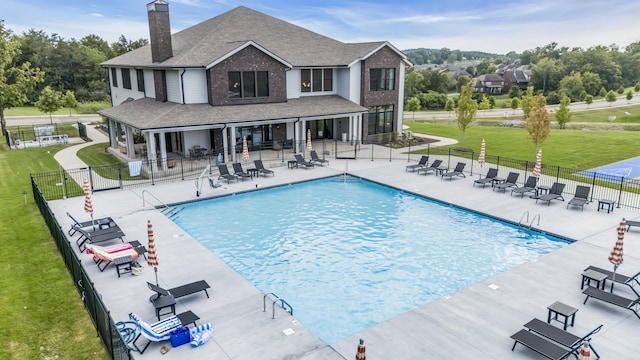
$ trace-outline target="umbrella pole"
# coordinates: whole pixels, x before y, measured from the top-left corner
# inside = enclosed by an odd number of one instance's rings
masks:
[[[93,213],[90,214],[91,218],[91,221],[94,232],[95,230],[95,226]]]
[[[156,282],[156,286],[160,286],[158,284],[157,267],[154,267],[155,276]]]
[[[614,264],[614,270],[612,276],[611,293],[613,290],[614,284],[615,282],[616,272],[619,265],[618,264]]]

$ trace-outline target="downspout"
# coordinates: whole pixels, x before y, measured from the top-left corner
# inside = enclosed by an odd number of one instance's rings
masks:
[[[184,85],[183,77],[186,72],[186,68],[185,70],[183,67],[182,72],[180,75],[181,92],[182,96],[182,104],[185,104],[185,100]]]

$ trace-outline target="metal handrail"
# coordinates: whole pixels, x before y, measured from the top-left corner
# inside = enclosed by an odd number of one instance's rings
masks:
[[[526,218],[525,222],[529,223],[529,212],[528,210],[524,212],[520,219],[518,224],[519,224],[520,227],[522,225],[522,221],[526,214]]]
[[[530,224],[529,222],[529,229],[531,229],[533,224],[536,220],[537,218],[537,226],[539,226],[540,222],[540,217],[541,219],[540,213],[537,213],[533,218],[531,222]]]
[[[275,307],[276,303],[281,302],[280,307],[282,308],[290,314],[293,315],[293,309],[291,305],[283,299],[282,299],[277,295],[274,293],[268,293],[263,296],[263,312],[266,312],[266,298],[270,295],[274,295],[275,299],[272,303],[272,319],[275,319]]]
[[[166,204],[150,192],[147,190],[142,190],[143,207],[145,206],[147,202],[145,199],[145,193],[147,194],[157,201],[161,204],[163,208],[161,211],[164,214],[170,217],[171,217],[177,214],[177,212],[182,209],[176,209]]]

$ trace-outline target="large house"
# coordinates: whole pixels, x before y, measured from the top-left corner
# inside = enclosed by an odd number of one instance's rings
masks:
[[[238,145],[245,136],[251,146],[288,142],[298,151],[309,129],[313,139],[333,139],[357,144],[363,141],[375,141],[382,133],[401,132],[405,67],[411,65],[403,54],[388,42],[344,43],[242,6],[236,8],[174,34],[170,34],[169,3],[159,0],[147,4],[150,33],[150,44],[104,62],[102,66],[108,68],[113,107],[99,112],[109,121],[110,150],[132,160],[144,153],[151,159],[160,159],[161,170],[166,166],[167,153],[192,156],[194,147],[207,149],[223,156],[225,161],[235,160]],[[134,139],[145,143],[143,150],[134,145]]]

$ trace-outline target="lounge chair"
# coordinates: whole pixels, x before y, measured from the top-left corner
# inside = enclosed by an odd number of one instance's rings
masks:
[[[408,171],[413,172],[420,169],[420,168],[428,166],[428,160],[429,156],[423,155],[417,164],[407,165],[405,171]]]
[[[90,227],[98,229],[108,228],[112,223],[115,224],[111,217],[108,217],[81,222],[79,222],[67,211],[67,216],[73,221],[70,228],[67,233],[72,237],[77,231],[77,229],[88,228]]]
[[[417,174],[419,174],[423,171],[425,175],[430,171],[434,171],[435,174],[438,171],[440,171],[444,168],[441,168],[442,160],[437,159],[439,160],[434,160],[432,164],[429,166],[422,167],[417,170]]]
[[[516,345],[519,343],[549,359],[556,360],[560,360],[568,358],[570,355],[575,354],[577,350],[572,348],[568,348],[546,339],[530,331],[523,329],[510,336],[515,341],[511,351],[514,351]]]
[[[503,191],[506,192],[506,189],[511,188],[517,187],[517,180],[519,177],[519,173],[514,172],[510,172],[507,177],[505,181],[494,185],[492,190],[498,189]]]
[[[609,281],[623,284],[631,288],[632,291],[640,298],[640,290],[636,290],[635,286],[640,287],[640,272],[639,272],[632,276],[627,276],[616,272],[614,277],[614,273],[611,271],[594,266],[590,266],[584,271],[591,270],[607,275]]]
[[[591,286],[587,286],[587,288],[582,292],[587,296],[582,304],[586,304],[587,300],[591,297],[611,304],[620,307],[630,310],[640,319],[640,297],[635,299],[631,299],[614,294]]]
[[[564,191],[565,184],[562,183],[554,182],[551,188],[549,193],[538,197],[536,197],[536,204],[539,200],[543,201],[547,201],[549,206],[551,200],[559,199],[563,201],[564,201],[564,199],[562,195],[563,189]]]
[[[262,160],[254,160],[254,163],[255,167],[258,171],[258,175],[262,174],[266,176],[267,175],[271,175],[275,176],[275,175],[274,171],[270,170],[265,168],[262,162]]]
[[[527,180],[523,186],[521,187],[512,188],[511,195],[515,194],[513,193],[520,194],[522,198],[523,197],[525,193],[529,193],[530,192],[534,194],[535,195],[538,178],[533,176],[529,176]]]
[[[241,163],[234,163],[232,164],[234,171],[234,175],[244,181],[246,179],[251,179],[252,177],[251,175],[243,170],[242,165]]]
[[[230,173],[226,164],[222,164],[218,165],[219,172],[220,176],[219,174],[218,180],[223,179],[227,180],[228,184],[232,180],[238,181],[238,180],[237,176],[233,175]]]
[[[576,188],[575,195],[567,204],[567,208],[569,208],[569,206],[575,206],[580,207],[583,212],[584,206],[587,202],[588,204],[588,198],[590,190],[590,187],[588,186],[577,185]]]
[[[141,320],[134,312],[129,313],[129,318],[136,323],[137,328],[139,332],[133,342],[133,344],[140,354],[143,354],[144,352],[152,342],[158,342],[170,340],[170,333],[175,330],[182,327],[182,323],[176,315],[170,317],[152,324],[149,324]],[[148,339],[147,344],[141,349],[136,343],[141,336],[143,336]]]
[[[320,159],[318,156],[316,151],[314,150],[313,149],[310,153],[311,158],[310,162],[321,166],[324,166],[324,164],[329,164],[329,161],[324,159]]]
[[[599,356],[593,347],[590,341],[592,335],[600,331],[603,325],[600,325],[583,337],[578,336],[559,328],[539,319],[535,318],[523,326],[532,332],[534,332],[561,345],[577,350],[584,341],[589,341],[589,346],[598,359]]]
[[[85,251],[85,243],[91,244],[95,244],[113,240],[119,239],[124,242],[123,238],[125,235],[121,229],[116,225],[104,229],[100,229],[93,231],[89,231],[82,229],[76,229],[82,235],[75,241],[80,251]]]
[[[295,154],[294,156],[296,160],[298,167],[302,166],[306,169],[315,167],[314,166],[314,164],[310,162],[305,161],[303,157],[299,154]]]
[[[475,188],[475,184],[477,184],[482,185],[483,189],[487,184],[491,184],[497,176],[498,174],[498,169],[496,168],[490,168],[484,178],[480,179],[474,181],[473,185]]]
[[[149,288],[158,295],[154,298],[158,298],[161,296],[173,296],[174,298],[178,298],[196,293],[202,291],[206,293],[207,299],[209,297],[207,289],[211,288],[208,283],[204,280],[198,281],[176,287],[169,289],[165,289],[161,287],[148,282],[147,283]]]
[[[450,172],[443,173],[441,177],[443,180],[446,176],[450,180],[455,176],[460,176],[465,177],[467,176],[463,173],[464,167],[465,169],[466,164],[461,162],[458,162],[454,170]]]
[[[94,261],[98,267],[98,269],[102,272],[107,268],[110,263],[114,262],[115,259],[128,256],[133,260],[135,260],[140,257],[141,253],[136,250],[130,243],[125,243],[109,246],[103,246],[88,244],[84,247],[87,254],[92,254]]]

